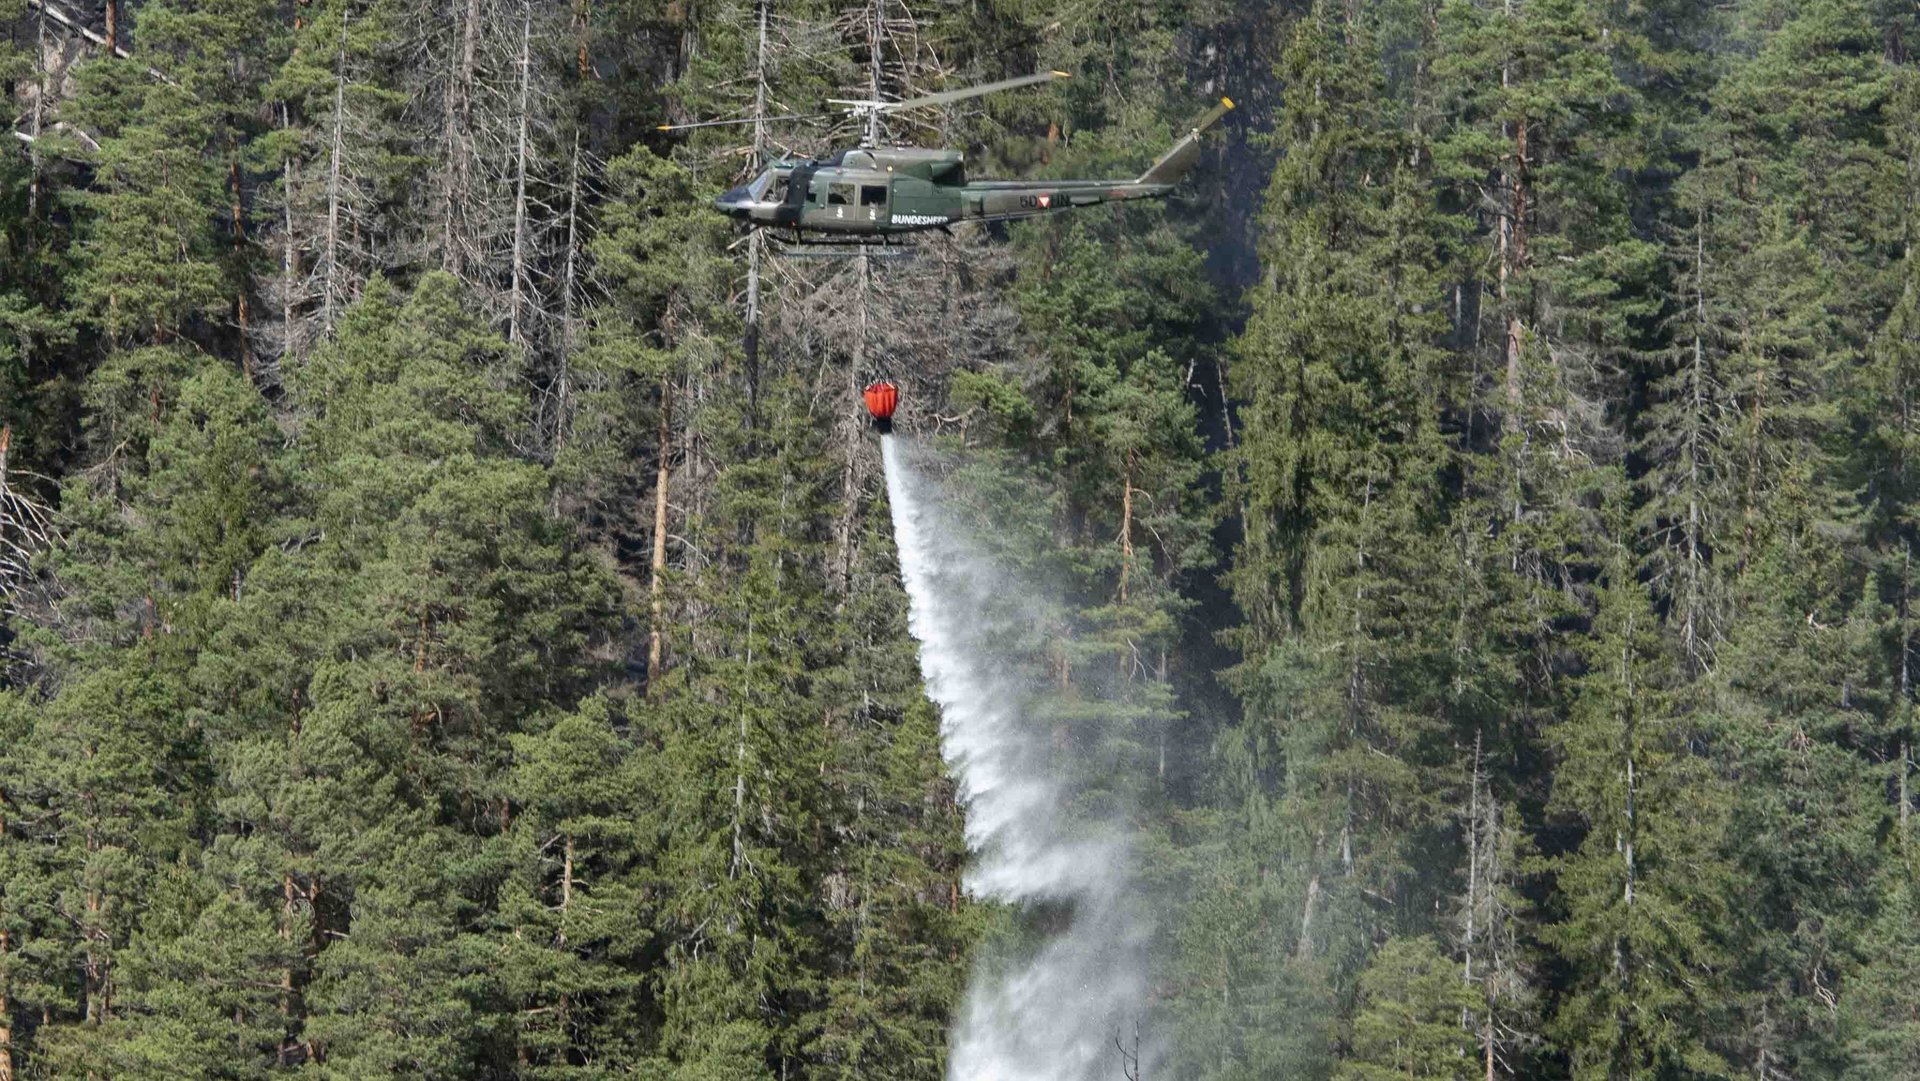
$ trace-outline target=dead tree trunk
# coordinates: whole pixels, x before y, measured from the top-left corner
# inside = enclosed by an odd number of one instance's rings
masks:
[[[239,167],[239,152],[235,136],[230,132],[228,137],[229,157],[227,176],[230,200],[229,212],[233,254],[237,265],[243,267],[247,265],[245,254],[247,239],[245,222],[243,181]],[[249,299],[248,295],[250,275],[243,275],[233,301],[239,337],[239,347],[243,372],[251,383],[255,381],[254,352],[251,336]]]
[[[300,1043],[295,1033],[296,1015],[296,982],[294,966],[290,963],[281,969],[280,982],[280,1011],[282,1015],[283,1036],[277,1052],[278,1065],[289,1066],[292,1054],[299,1049]],[[293,874],[287,871],[282,877],[282,905],[278,930],[279,936],[290,948],[294,920],[296,891]]]
[[[529,149],[531,60],[531,6],[523,10],[521,44],[517,59],[518,72],[514,210],[510,278],[508,337],[510,343],[525,348],[525,308],[529,291],[527,263],[527,182]]]
[[[1506,312],[1505,355],[1506,393],[1509,412],[1509,427],[1518,429],[1523,405],[1522,360],[1525,326],[1520,309],[1515,279],[1526,265],[1528,240],[1526,224],[1529,196],[1527,172],[1527,122],[1523,119],[1515,127],[1513,165],[1511,175],[1505,250],[1500,273],[1501,299]]]
[[[1522,976],[1517,969],[1511,915],[1501,896],[1506,877],[1501,806],[1490,787],[1483,737],[1476,733],[1470,776],[1469,805],[1465,812],[1468,865],[1467,887],[1461,908],[1462,979],[1474,992],[1475,1003],[1462,1011],[1461,1028],[1475,1035],[1481,1067],[1487,1078],[1494,1078],[1502,1046],[1503,1017],[1511,990]]]
[[[462,220],[472,188],[472,106],[481,15],[479,0],[467,0],[461,25],[461,44],[451,52],[452,68],[444,99],[443,120],[445,127],[446,178],[443,185],[442,240],[442,268],[461,278],[466,268],[463,249],[466,241]]]
[[[854,528],[857,515],[861,481],[859,465],[860,426],[850,405],[859,396],[859,379],[866,370],[872,275],[871,260],[863,248],[857,263],[856,326],[852,360],[847,372],[847,404],[841,411],[844,419],[838,427],[843,437],[842,502],[834,533],[834,585],[843,600],[851,591]]]
[[[1911,744],[1903,741],[1900,749],[1897,790],[1899,803],[1899,813],[1898,817],[1900,837],[1899,841],[1903,856],[1909,849],[1909,835],[1912,801],[1909,789],[1913,764]]]
[[[9,985],[5,976],[7,955],[11,952],[12,944],[10,932],[0,923],[0,1081],[15,1081],[14,1059],[12,1050],[11,1003]],[[0,802],[0,844],[6,843],[7,824],[4,802]],[[4,920],[4,909],[0,909],[0,922]]]
[[[671,384],[662,380],[658,438],[658,449],[649,598],[650,623],[647,691],[649,696],[657,695],[663,660],[664,574],[666,566],[667,532],[671,454]]]
[[[1130,449],[1126,455],[1122,479],[1122,521],[1119,536],[1121,555],[1118,584],[1118,599],[1122,605],[1128,601],[1130,574],[1134,559],[1133,520],[1134,473],[1137,453]]]
[[[570,158],[566,231],[561,287],[561,317],[558,338],[555,344],[554,418],[550,445],[555,454],[564,448],[570,430],[572,382],[571,358],[577,339],[577,304],[579,237],[578,232],[578,216],[580,200],[580,138],[576,130]]]
[[[728,872],[729,879],[738,879],[746,865],[744,849],[744,809],[747,742],[749,731],[745,702],[736,704],[738,724],[735,758],[736,771],[733,787],[733,812],[731,844],[732,848]],[[747,625],[745,657],[748,669],[752,666],[754,654],[754,618],[749,614]]]
[[[1322,876],[1317,867],[1310,876],[1302,909],[1299,939],[1296,948],[1296,957],[1304,959],[1313,954],[1313,944],[1311,934],[1315,916],[1322,888]],[[1320,845],[1316,840],[1315,857],[1317,863]]]
[[[293,206],[298,162],[290,156],[283,158],[282,256],[280,297],[281,309],[281,357],[292,357],[295,352],[295,296],[301,269],[300,254],[295,240]],[[283,105],[282,127],[286,127],[286,111]]]
[[[1524,117],[1502,132],[1511,142],[1510,156],[1502,169],[1501,186],[1503,194],[1498,231],[1499,256],[1497,294],[1505,324],[1503,349],[1506,408],[1505,428],[1512,432],[1522,425],[1523,396],[1521,358],[1525,328],[1518,309],[1517,278],[1526,260],[1527,168],[1528,125]],[[1503,88],[1512,86],[1511,58],[1502,64],[1501,81]],[[1515,18],[1515,0],[1505,0],[1504,13],[1509,22]]]
[[[32,169],[29,190],[28,213],[29,219],[37,214],[41,192],[40,163],[37,141],[44,128],[48,97],[51,92],[51,73],[46,59],[49,47],[46,25],[47,14],[44,7],[38,7],[35,19],[36,39],[36,63],[38,82],[29,119],[29,152]]]
[[[757,407],[759,378],[760,312],[760,277],[765,241],[762,231],[756,230],[748,237],[748,266],[745,328],[743,345],[749,385],[748,423],[750,428],[758,427]],[[768,0],[760,0],[757,13],[758,18],[752,156],[752,171],[762,168],[767,142],[767,130],[764,117],[767,109],[769,48],[768,43]]]
[[[1703,339],[1706,315],[1704,299],[1704,215],[1696,218],[1695,277],[1695,306],[1696,324],[1692,349],[1693,369],[1689,376],[1691,399],[1687,439],[1688,501],[1685,541],[1686,580],[1683,622],[1683,644],[1692,672],[1697,675],[1706,667],[1702,642],[1701,579],[1706,570],[1703,547],[1704,531],[1701,486],[1702,429],[1705,423],[1705,360]]]
[[[90,887],[83,894],[83,938],[85,942],[82,965],[83,981],[84,1019],[88,1024],[97,1025],[109,1020],[111,1007],[109,976],[111,961],[103,945],[109,941],[106,930],[107,900],[98,888]],[[90,862],[100,847],[98,833],[90,825],[83,841]],[[92,793],[83,793],[81,804],[85,815],[91,820],[97,813],[96,801]],[[89,750],[85,757],[95,757]]]
[[[343,12],[335,69],[336,82],[329,138],[327,189],[327,213],[321,271],[321,327],[323,332],[331,329],[346,298],[341,287],[344,276],[341,270],[344,252],[341,236],[345,181],[346,102],[348,27],[346,16]]]

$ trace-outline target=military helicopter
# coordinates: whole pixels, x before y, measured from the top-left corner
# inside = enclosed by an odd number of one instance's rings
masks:
[[[1069,78],[1067,72],[1049,71],[900,101],[829,99],[840,111],[802,116],[759,117],[660,125],[658,130],[671,131],[771,120],[814,120],[846,115],[865,121],[866,136],[860,146],[821,158],[779,160],[753,180],[723,193],[714,201],[715,208],[753,228],[784,230],[797,242],[808,232],[828,235],[820,244],[867,244],[927,230],[948,230],[953,224],[1024,219],[1098,204],[1166,197],[1197,161],[1201,136],[1235,107],[1225,96],[1143,174],[1131,179],[1025,181],[967,180],[963,153],[957,150],[878,146],[878,116],[947,104],[992,93]]]

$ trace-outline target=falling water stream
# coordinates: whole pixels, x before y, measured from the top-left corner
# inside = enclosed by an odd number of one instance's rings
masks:
[[[974,897],[1015,907],[1033,933],[983,951],[953,1030],[949,1081],[1106,1081],[1123,1077],[1124,1051],[1132,1053],[1146,988],[1147,919],[1130,884],[1130,855],[1121,822],[1091,822],[1066,810],[1067,783],[1059,774],[1045,724],[1032,716],[1035,628],[1043,623],[1041,595],[990,556],[971,524],[951,512],[927,450],[891,434],[881,441],[901,571],[910,602],[909,627],[918,642],[924,685],[941,712],[942,753],[960,785],[972,862],[965,886]]]

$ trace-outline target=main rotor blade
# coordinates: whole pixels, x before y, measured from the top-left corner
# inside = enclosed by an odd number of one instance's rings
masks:
[[[769,122],[808,121],[834,118],[842,114],[836,113],[824,113],[820,114],[783,114],[771,116],[751,117],[672,124],[657,125],[656,130],[663,132],[736,125],[752,124],[761,121]]]
[[[748,124],[761,120],[772,122],[809,121],[835,118],[842,115],[860,115],[868,111],[888,113],[947,104],[997,92],[1050,82],[1071,77],[1069,73],[1055,70],[894,102],[829,100],[834,104],[850,106],[841,112],[816,114],[751,117],[657,125],[655,129],[663,132]]]
[[[899,102],[878,105],[878,111],[890,112],[943,105],[988,94],[1070,78],[1070,73],[1055,70],[1018,77],[972,87],[932,94]]]

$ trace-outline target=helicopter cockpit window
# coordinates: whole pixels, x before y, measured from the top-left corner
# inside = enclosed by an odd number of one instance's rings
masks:
[[[852,205],[854,184],[849,183],[834,183],[829,186],[828,204],[837,206]]]
[[[862,185],[860,191],[860,206],[865,207],[885,206],[888,189],[882,185]]]
[[[785,174],[775,174],[772,178],[765,200],[776,203],[783,203],[786,199],[789,186],[789,177]]]

